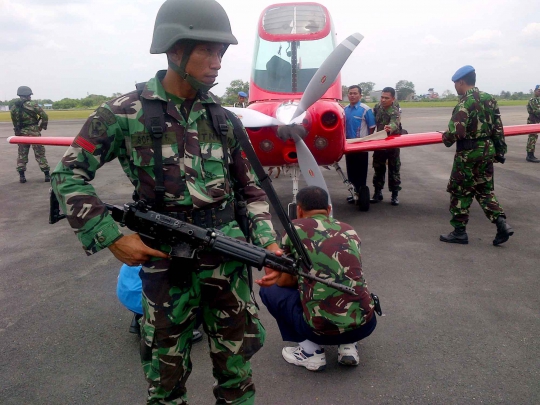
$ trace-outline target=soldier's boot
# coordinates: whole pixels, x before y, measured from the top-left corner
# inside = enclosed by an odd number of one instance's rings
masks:
[[[26,183],[27,179],[26,181],[25,172],[23,171],[19,171],[20,179],[20,183]]]
[[[370,200],[370,203],[377,203],[383,200],[382,190],[379,189],[375,189],[373,196]]]
[[[534,152],[527,152],[526,162],[527,161],[529,162],[540,163],[540,159],[539,159],[534,156]]]
[[[140,314],[134,313],[134,315],[129,328],[129,332],[140,336],[141,333],[139,321],[141,319],[142,315]]]
[[[463,228],[455,228],[454,231],[446,235],[440,235],[440,241],[451,243],[464,244],[468,244],[468,236],[466,232],[466,227],[461,227]]]
[[[394,191],[392,191],[391,201],[391,205],[395,206],[399,205],[398,195],[398,191],[396,190]]]
[[[44,182],[50,182],[50,180],[51,180],[49,171],[44,171],[45,179],[44,177]]]
[[[506,223],[506,219],[500,215],[495,222],[497,229],[497,233],[493,241],[493,245],[497,246],[505,242],[514,234],[514,230]]]

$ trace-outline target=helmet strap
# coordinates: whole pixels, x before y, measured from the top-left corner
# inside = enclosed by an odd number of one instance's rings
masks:
[[[169,57],[168,60],[168,64],[170,68],[178,74],[179,74],[181,78],[187,82],[197,91],[207,92],[213,87],[218,84],[208,85],[197,80],[186,72],[186,67],[192,52],[196,44],[192,41],[187,41],[183,52],[182,59],[180,65],[176,65]]]

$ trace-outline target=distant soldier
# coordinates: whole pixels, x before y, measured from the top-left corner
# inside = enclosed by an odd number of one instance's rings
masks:
[[[41,136],[41,130],[47,130],[48,116],[40,106],[35,102],[31,101],[32,91],[28,86],[20,86],[17,91],[17,95],[21,98],[15,104],[11,110],[11,117],[14,127],[15,136],[32,136],[37,137]],[[30,145],[20,144],[18,147],[17,170],[20,176],[20,183],[26,183],[25,173],[28,160]],[[45,149],[43,145],[31,145],[34,151],[35,157],[38,164],[45,176],[45,182],[50,182],[49,166],[45,154]]]
[[[248,96],[245,92],[241,91],[239,92],[238,93],[238,101],[235,103],[234,103],[233,107],[244,108],[245,108],[249,105],[248,104],[247,98]]]
[[[326,366],[326,358],[324,348],[320,345],[338,345],[338,362],[343,365],[354,366],[359,364],[357,342],[369,336],[375,328],[377,322],[374,310],[376,304],[369,291],[363,275],[360,251],[360,240],[352,226],[329,217],[330,210],[327,191],[315,186],[303,188],[297,195],[297,218],[294,224],[313,264],[312,273],[323,277],[328,280],[346,285],[354,289],[357,295],[346,294],[312,280],[283,273],[277,281],[277,285],[272,285],[261,280],[257,282],[261,286],[260,293],[263,302],[276,320],[284,341],[298,342],[299,346],[282,348],[282,355],[286,362],[315,371],[323,370]],[[284,252],[295,253],[289,238],[285,236],[283,240]]]
[[[400,169],[401,164],[400,159],[400,148],[393,148],[374,151],[373,158],[374,178],[373,176],[374,193],[370,203],[377,203],[383,200],[382,191],[385,183],[386,169],[386,165],[388,161],[388,181],[389,189],[392,193],[391,200],[391,204],[395,206],[399,205],[398,194],[399,190],[401,190]],[[377,131],[385,130],[388,135],[401,135],[401,124],[399,107],[395,106],[395,90],[390,87],[385,87],[382,91],[380,101],[374,108]]]
[[[534,97],[529,100],[527,107],[528,114],[527,124],[536,124],[540,123],[540,85],[536,85],[534,92]],[[530,162],[539,163],[540,159],[534,157],[535,145],[538,138],[538,134],[530,134],[528,138],[526,149],[527,155],[526,160]]]
[[[498,230],[492,245],[498,245],[507,241],[514,231],[506,222],[506,216],[493,191],[494,187],[493,175],[494,171],[493,163],[494,159],[503,164],[507,148],[504,137],[503,127],[497,102],[491,95],[480,91],[475,85],[476,77],[475,69],[469,64],[457,70],[452,78],[457,92],[461,97],[453,111],[448,130],[442,134],[442,142],[448,147],[456,143],[456,150],[452,171],[447,190],[451,195],[450,211],[452,215],[451,224],[455,229],[447,235],[440,235],[440,241],[451,243],[468,244],[468,237],[466,227],[469,217],[469,209],[474,197],[478,201],[485,214],[492,223],[496,224]]]

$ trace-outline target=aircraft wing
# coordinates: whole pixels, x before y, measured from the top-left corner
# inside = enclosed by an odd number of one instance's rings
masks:
[[[70,146],[73,142],[75,138],[73,137],[43,137],[21,136],[12,136],[7,138],[7,142],[11,144],[36,144],[54,146]]]
[[[351,154],[357,152],[381,150],[379,149],[400,148],[418,146],[433,144],[442,143],[442,134],[439,132],[426,132],[428,133],[407,134],[399,136],[390,136],[384,139],[350,143],[345,142],[344,150],[344,154]],[[528,124],[523,125],[504,126],[504,130],[505,136],[525,135],[532,133],[540,133],[540,124]]]

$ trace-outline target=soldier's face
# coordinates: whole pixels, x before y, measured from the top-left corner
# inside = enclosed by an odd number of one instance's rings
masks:
[[[385,108],[386,108],[390,107],[393,103],[395,99],[395,97],[389,92],[382,92],[381,95],[380,101],[382,106]]]
[[[458,95],[464,95],[465,93],[464,86],[464,82],[463,80],[459,80],[455,82],[455,89]]]
[[[355,88],[354,88],[348,91],[348,99],[351,105],[352,103],[353,105],[359,102],[360,98],[360,92]]]
[[[221,67],[221,60],[225,49],[224,44],[207,42],[209,43],[200,43],[196,45],[191,54],[188,62],[186,66],[186,72],[197,80],[206,84],[210,85],[214,83],[218,75],[218,72]]]
[[[239,95],[238,100],[240,103],[244,103],[246,100],[246,98],[241,96],[240,97]]]
[[[540,87],[538,90],[537,88],[534,92],[535,97],[540,97]]]

